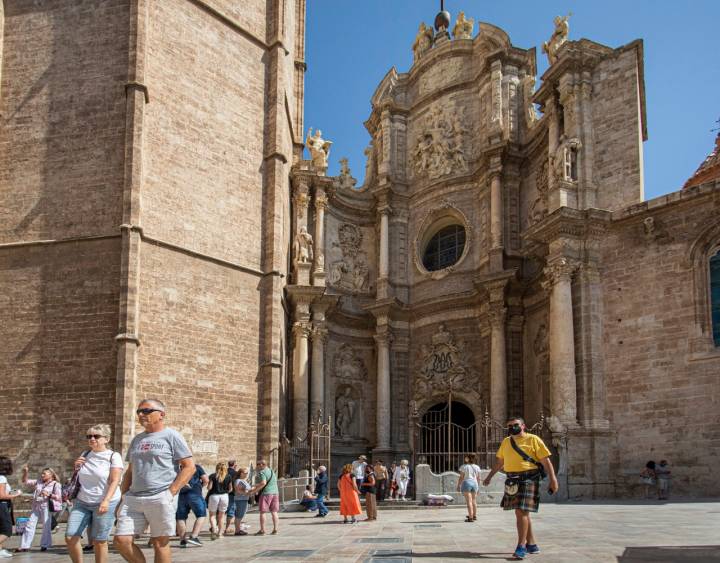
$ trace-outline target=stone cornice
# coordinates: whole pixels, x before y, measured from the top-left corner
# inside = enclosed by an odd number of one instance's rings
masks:
[[[561,207],[525,231],[523,238],[528,241],[548,244],[559,238],[587,239],[602,237],[606,232],[610,222],[611,212],[597,209],[578,210],[565,207]]]
[[[384,317],[394,320],[400,320],[409,321],[409,310],[407,306],[394,297],[384,299],[381,299],[371,304],[364,307],[364,309],[376,317],[376,319]]]
[[[310,304],[323,297],[326,290],[326,287],[314,286],[287,285],[286,289],[288,296],[292,303],[297,304]]]

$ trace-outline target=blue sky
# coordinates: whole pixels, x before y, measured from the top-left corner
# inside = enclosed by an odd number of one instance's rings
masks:
[[[553,16],[570,12],[570,39],[586,38],[613,47],[618,47],[639,38],[644,40],[647,114],[649,139],[644,144],[645,170],[645,197],[649,199],[680,189],[714,145],[716,121],[720,116],[720,49],[719,44],[720,0],[675,0],[529,1],[445,0],[445,6],[455,18],[460,10],[476,22],[483,21],[502,27],[516,46],[523,48],[537,47],[539,76],[548,66],[539,46],[553,33]],[[338,174],[340,157],[347,156],[354,176],[362,179],[365,161],[363,151],[370,139],[363,124],[370,114],[370,99],[380,80],[392,66],[405,73],[413,63],[411,47],[421,20],[431,25],[439,8],[440,0],[308,0],[307,17],[305,127],[321,128],[324,137],[333,141],[329,174]]]

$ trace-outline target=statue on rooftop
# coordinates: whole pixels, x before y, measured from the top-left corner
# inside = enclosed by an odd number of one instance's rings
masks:
[[[569,28],[569,17],[573,14],[569,14],[566,16],[556,16],[554,19],[555,29],[549,41],[543,43],[542,52],[547,54],[549,64],[554,64],[557,59],[557,53],[561,46],[568,40]]]
[[[424,22],[421,22],[414,42],[412,47],[414,56],[414,62],[417,62],[422,55],[431,48],[433,40],[433,33],[432,28],[428,27]]]
[[[472,39],[472,36],[474,24],[474,19],[472,18],[466,19],[464,12],[460,11],[456,23],[453,29],[453,35],[454,39]]]
[[[322,136],[321,130],[317,130],[313,136],[312,133],[312,128],[309,128],[306,143],[311,156],[312,163],[317,172],[323,176],[328,167],[328,161],[330,149],[332,142],[323,139]]]

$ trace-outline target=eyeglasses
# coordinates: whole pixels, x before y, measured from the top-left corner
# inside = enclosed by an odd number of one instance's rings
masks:
[[[104,437],[103,435],[95,434],[88,434],[87,436],[86,434],[86,439],[90,440],[91,439],[99,440],[99,439]]]
[[[164,412],[160,410],[152,408],[141,408],[136,410],[137,415],[148,415],[154,412]]]

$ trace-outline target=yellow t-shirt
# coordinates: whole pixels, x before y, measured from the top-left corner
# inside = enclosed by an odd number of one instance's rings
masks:
[[[506,437],[501,444],[497,452],[496,457],[502,459],[504,466],[503,471],[507,473],[512,473],[529,471],[537,469],[536,465],[526,461],[514,450],[510,441],[510,437]],[[550,456],[550,452],[541,438],[533,434],[526,433],[525,437],[515,436],[513,438],[518,447],[535,460],[539,462],[543,459]]]

